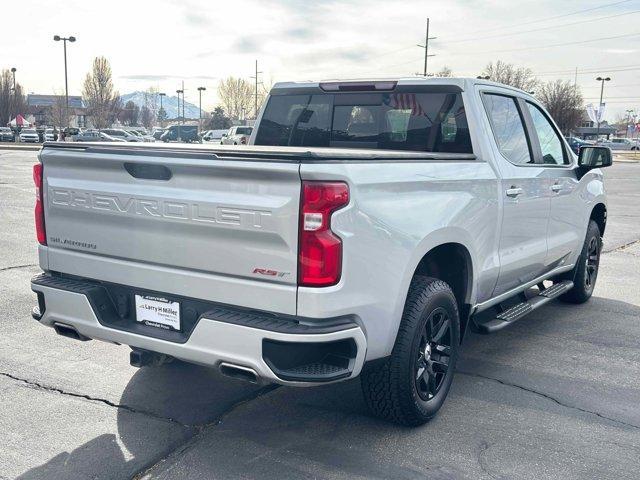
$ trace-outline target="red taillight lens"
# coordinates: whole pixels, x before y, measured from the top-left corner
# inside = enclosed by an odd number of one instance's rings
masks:
[[[340,182],[316,182],[304,181],[302,187],[299,229],[299,261],[298,284],[302,286],[319,287],[334,285],[341,279],[342,240],[331,231],[331,214],[349,203],[349,190],[347,184]]]
[[[241,144],[245,145],[247,142],[247,138],[243,136],[242,138],[241,136]]]
[[[35,212],[35,222],[37,238],[38,242],[43,245],[47,244],[46,239],[46,235],[44,213],[43,190],[43,165],[39,163],[33,166],[33,178],[36,190],[36,200],[34,214]]]

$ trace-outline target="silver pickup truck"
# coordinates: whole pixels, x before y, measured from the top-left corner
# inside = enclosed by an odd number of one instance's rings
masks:
[[[173,358],[217,368],[226,375],[260,383],[309,386],[361,377],[365,397],[373,413],[405,425],[420,425],[435,415],[447,397],[463,338],[469,329],[484,333],[499,331],[555,298],[575,303],[588,301],[595,284],[607,214],[602,168],[612,164],[609,148],[585,146],[576,158],[547,112],[526,92],[478,79],[411,79],[378,81],[277,84],[270,93],[247,146],[229,146],[45,143],[33,172],[37,194],[35,214],[41,274],[31,281],[38,303],[31,314],[41,323],[77,340],[95,339],[130,345],[133,366],[158,365]]]

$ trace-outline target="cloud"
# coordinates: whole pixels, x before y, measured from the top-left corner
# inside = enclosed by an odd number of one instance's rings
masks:
[[[210,19],[205,15],[192,13],[191,11],[187,11],[184,16],[185,23],[192,27],[205,27],[210,25]]]
[[[256,37],[241,37],[231,46],[231,50],[240,53],[257,53],[262,51],[265,41],[264,39],[260,39]]]
[[[158,82],[177,79],[191,79],[214,80],[219,78],[215,76],[199,75],[185,76],[173,75],[151,74],[131,74],[129,75],[121,75],[117,78],[125,80],[141,81],[145,81]]]
[[[317,32],[313,28],[307,27],[295,27],[297,28],[288,29],[283,32],[284,36],[292,38],[298,40],[308,40],[317,37]]]

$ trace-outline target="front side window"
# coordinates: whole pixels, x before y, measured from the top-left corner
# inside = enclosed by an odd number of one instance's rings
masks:
[[[569,160],[566,156],[563,148],[561,139],[552,125],[542,111],[535,105],[527,102],[527,106],[531,116],[541,147],[543,163],[553,165],[561,165],[568,164]]]
[[[515,98],[496,94],[484,94],[484,99],[487,112],[490,119],[495,139],[500,151],[511,163],[517,164],[533,164],[534,160],[531,154],[522,118],[518,109]]]
[[[365,92],[306,95],[274,95],[270,99],[259,126],[256,138],[256,145],[364,148],[434,152],[472,153],[472,145],[461,95],[457,93],[375,93]]]

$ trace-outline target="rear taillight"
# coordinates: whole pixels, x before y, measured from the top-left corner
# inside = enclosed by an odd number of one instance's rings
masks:
[[[340,182],[325,182],[305,181],[302,185],[299,230],[299,257],[298,282],[299,286],[320,287],[334,285],[340,281],[342,261],[342,240],[331,231],[331,214],[349,203],[349,190],[347,184]]]
[[[43,245],[47,244],[46,239],[46,235],[44,213],[43,188],[43,165],[39,163],[33,166],[33,176],[36,192],[36,200],[34,214],[35,212],[35,222],[37,238],[38,242]]]
[[[243,136],[240,140],[241,144],[245,145],[247,142],[247,138]]]

